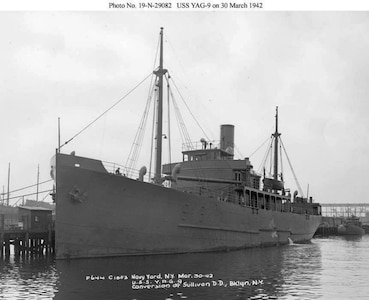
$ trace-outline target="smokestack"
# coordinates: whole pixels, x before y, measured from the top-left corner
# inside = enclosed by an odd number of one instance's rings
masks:
[[[234,125],[230,125],[226,124],[228,125],[221,125],[220,132],[220,149],[225,151],[231,154],[234,154]]]

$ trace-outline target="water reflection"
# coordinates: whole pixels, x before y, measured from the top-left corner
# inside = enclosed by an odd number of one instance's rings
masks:
[[[258,248],[232,252],[158,256],[131,257],[61,261],[55,262],[52,257],[17,257],[11,256],[0,260],[0,299],[124,299],[149,300],[174,299],[289,299],[366,299],[369,292],[367,281],[369,265],[369,235],[355,237],[334,237],[314,239],[310,244],[280,246],[275,248]],[[136,281],[135,286],[140,286],[137,280],[132,280],[132,275],[145,275],[148,274],[174,274],[178,283],[178,274],[200,274],[204,278],[187,278],[183,275],[180,284],[177,288],[172,281],[169,287],[134,289],[131,282]],[[148,286],[144,281],[141,286]],[[213,282],[217,283],[214,287]]]
[[[368,299],[369,287],[367,282],[369,266],[369,234],[362,236],[340,236],[327,238],[319,240],[319,244],[322,252],[326,253],[322,262],[322,269],[321,280],[324,287],[324,296],[328,299]]]
[[[40,256],[36,258],[27,256],[17,256],[12,255],[4,258],[0,262],[0,279],[1,283],[0,292],[0,299],[52,299],[55,294],[58,277],[53,257],[45,256]]]
[[[285,250],[283,253],[283,262],[282,273],[283,283],[277,287],[281,291],[280,295],[284,294],[284,299],[316,299],[322,296],[322,284],[320,279],[322,270],[322,256],[320,247],[315,244],[304,244],[300,245],[293,245]]]
[[[318,246],[313,244],[299,245],[283,246],[276,248],[262,248],[223,253],[210,253],[179,255],[90,259],[67,261],[57,261],[56,266],[59,277],[55,299],[182,299],[288,299],[295,296],[297,300],[302,292],[305,296],[313,285],[319,289],[320,283],[316,273],[321,271],[321,254]],[[177,281],[179,274],[191,274],[192,278],[183,278],[179,287],[171,284],[169,288],[132,289],[132,275],[147,275],[163,274],[161,278],[166,274],[174,274]],[[319,293],[314,292],[313,298],[319,297]],[[195,278],[198,273],[202,278]],[[114,281],[114,276],[119,279]]]

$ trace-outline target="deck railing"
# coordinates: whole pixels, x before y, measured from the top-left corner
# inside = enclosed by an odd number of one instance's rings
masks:
[[[219,140],[212,140],[210,141],[203,141],[184,143],[182,145],[182,151],[188,151],[206,149],[214,149],[219,148],[220,142]]]
[[[138,179],[139,177],[139,173],[140,171],[132,168],[130,169],[120,164],[112,162],[102,161],[103,164],[105,168],[109,173],[130,178],[131,179]],[[145,176],[144,175],[144,180],[145,182],[149,182],[149,175],[147,172]]]

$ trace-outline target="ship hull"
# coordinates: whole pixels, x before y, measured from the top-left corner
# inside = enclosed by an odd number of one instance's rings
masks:
[[[350,224],[348,225],[339,225],[337,230],[338,234],[343,235],[363,235],[365,234],[365,230],[357,225]]]
[[[100,161],[70,155],[56,154],[56,161],[56,245],[56,255],[57,259],[114,256],[160,254],[198,252],[239,249],[243,248],[287,244],[290,239],[295,242],[306,242],[312,238],[321,221],[320,216],[291,213],[253,208],[199,196],[160,186],[108,173]]]

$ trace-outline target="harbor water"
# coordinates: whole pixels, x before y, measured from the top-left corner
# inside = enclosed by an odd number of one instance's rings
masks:
[[[369,235],[354,237],[337,237],[316,238],[307,244],[293,244],[267,248],[259,248],[228,252],[110,258],[67,260],[56,261],[52,256],[26,257],[15,257],[12,253],[9,257],[1,259],[0,276],[1,280],[0,299],[104,299],[135,300],[196,299],[202,300],[225,299],[368,299],[369,291],[368,277],[369,273]]]

